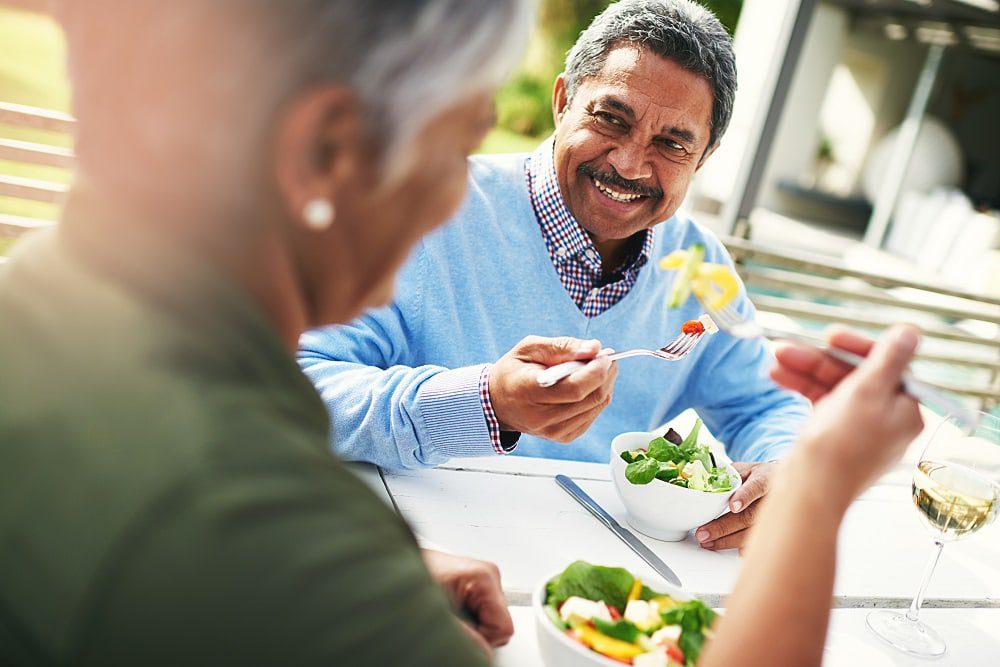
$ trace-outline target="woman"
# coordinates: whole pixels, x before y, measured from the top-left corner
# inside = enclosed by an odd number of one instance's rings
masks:
[[[467,155],[493,123],[492,93],[516,58],[530,22],[527,0],[132,0],[65,1],[60,8],[67,35],[78,127],[76,180],[59,230],[26,241],[0,274],[0,664],[222,664],[467,665],[487,662],[482,648],[505,642],[512,631],[494,566],[442,554],[421,554],[401,521],[328,453],[325,409],[292,358],[300,332],[311,326],[345,320],[389,298],[393,274],[417,239],[448,216],[463,197]],[[465,633],[450,612],[448,595],[472,617]]]
[[[700,664],[707,667],[735,665],[819,665],[821,661],[833,588],[837,532],[850,503],[896,461],[923,426],[915,400],[899,391],[902,376],[915,351],[920,337],[914,327],[900,326],[889,330],[877,344],[841,329],[831,333],[829,344],[868,357],[856,371],[813,348],[791,346],[780,350],[772,378],[816,401],[816,408],[799,440],[752,532],[745,563],[714,640],[703,655]]]

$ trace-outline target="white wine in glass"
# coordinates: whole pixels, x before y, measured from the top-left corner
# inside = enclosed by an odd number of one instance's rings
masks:
[[[995,519],[1000,508],[1000,419],[980,412],[977,428],[971,433],[964,430],[954,418],[948,417],[936,429],[922,454],[912,480],[912,500],[921,520],[934,536],[935,550],[922,579],[918,592],[907,612],[875,611],[868,615],[867,624],[876,635],[894,647],[913,655],[928,658],[938,657],[946,652],[946,644],[936,631],[918,619],[926,588],[946,542],[958,540],[972,534],[988,525]]]

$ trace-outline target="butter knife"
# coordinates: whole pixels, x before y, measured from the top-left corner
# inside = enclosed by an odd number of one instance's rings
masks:
[[[682,586],[681,582],[673,570],[631,532],[622,526],[570,478],[564,475],[555,475],[555,482],[568,493],[610,530],[657,573],[669,582],[677,586]]]

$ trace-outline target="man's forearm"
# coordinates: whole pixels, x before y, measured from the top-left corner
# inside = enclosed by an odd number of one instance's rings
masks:
[[[829,614],[835,570],[837,534],[848,502],[814,484],[816,478],[809,473],[809,461],[805,452],[797,452],[786,464],[776,487],[769,496],[751,535],[744,566],[734,592],[728,601],[725,615],[716,629],[716,636],[702,660],[701,665],[751,664],[810,665],[820,663]]]
[[[331,417],[331,447],[336,454],[346,460],[371,462],[389,469],[410,469],[440,465],[452,457],[492,455],[496,453],[491,441],[480,398],[479,381],[483,365],[450,370],[435,366],[415,367],[393,366],[387,369],[344,361],[303,359],[300,354],[300,362],[305,373],[318,389]]]

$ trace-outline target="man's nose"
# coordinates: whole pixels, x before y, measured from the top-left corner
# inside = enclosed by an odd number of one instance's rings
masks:
[[[645,147],[641,146],[635,141],[624,141],[616,146],[610,153],[608,157],[609,162],[622,178],[629,180],[639,180],[651,178],[653,174],[652,165],[647,158]]]

